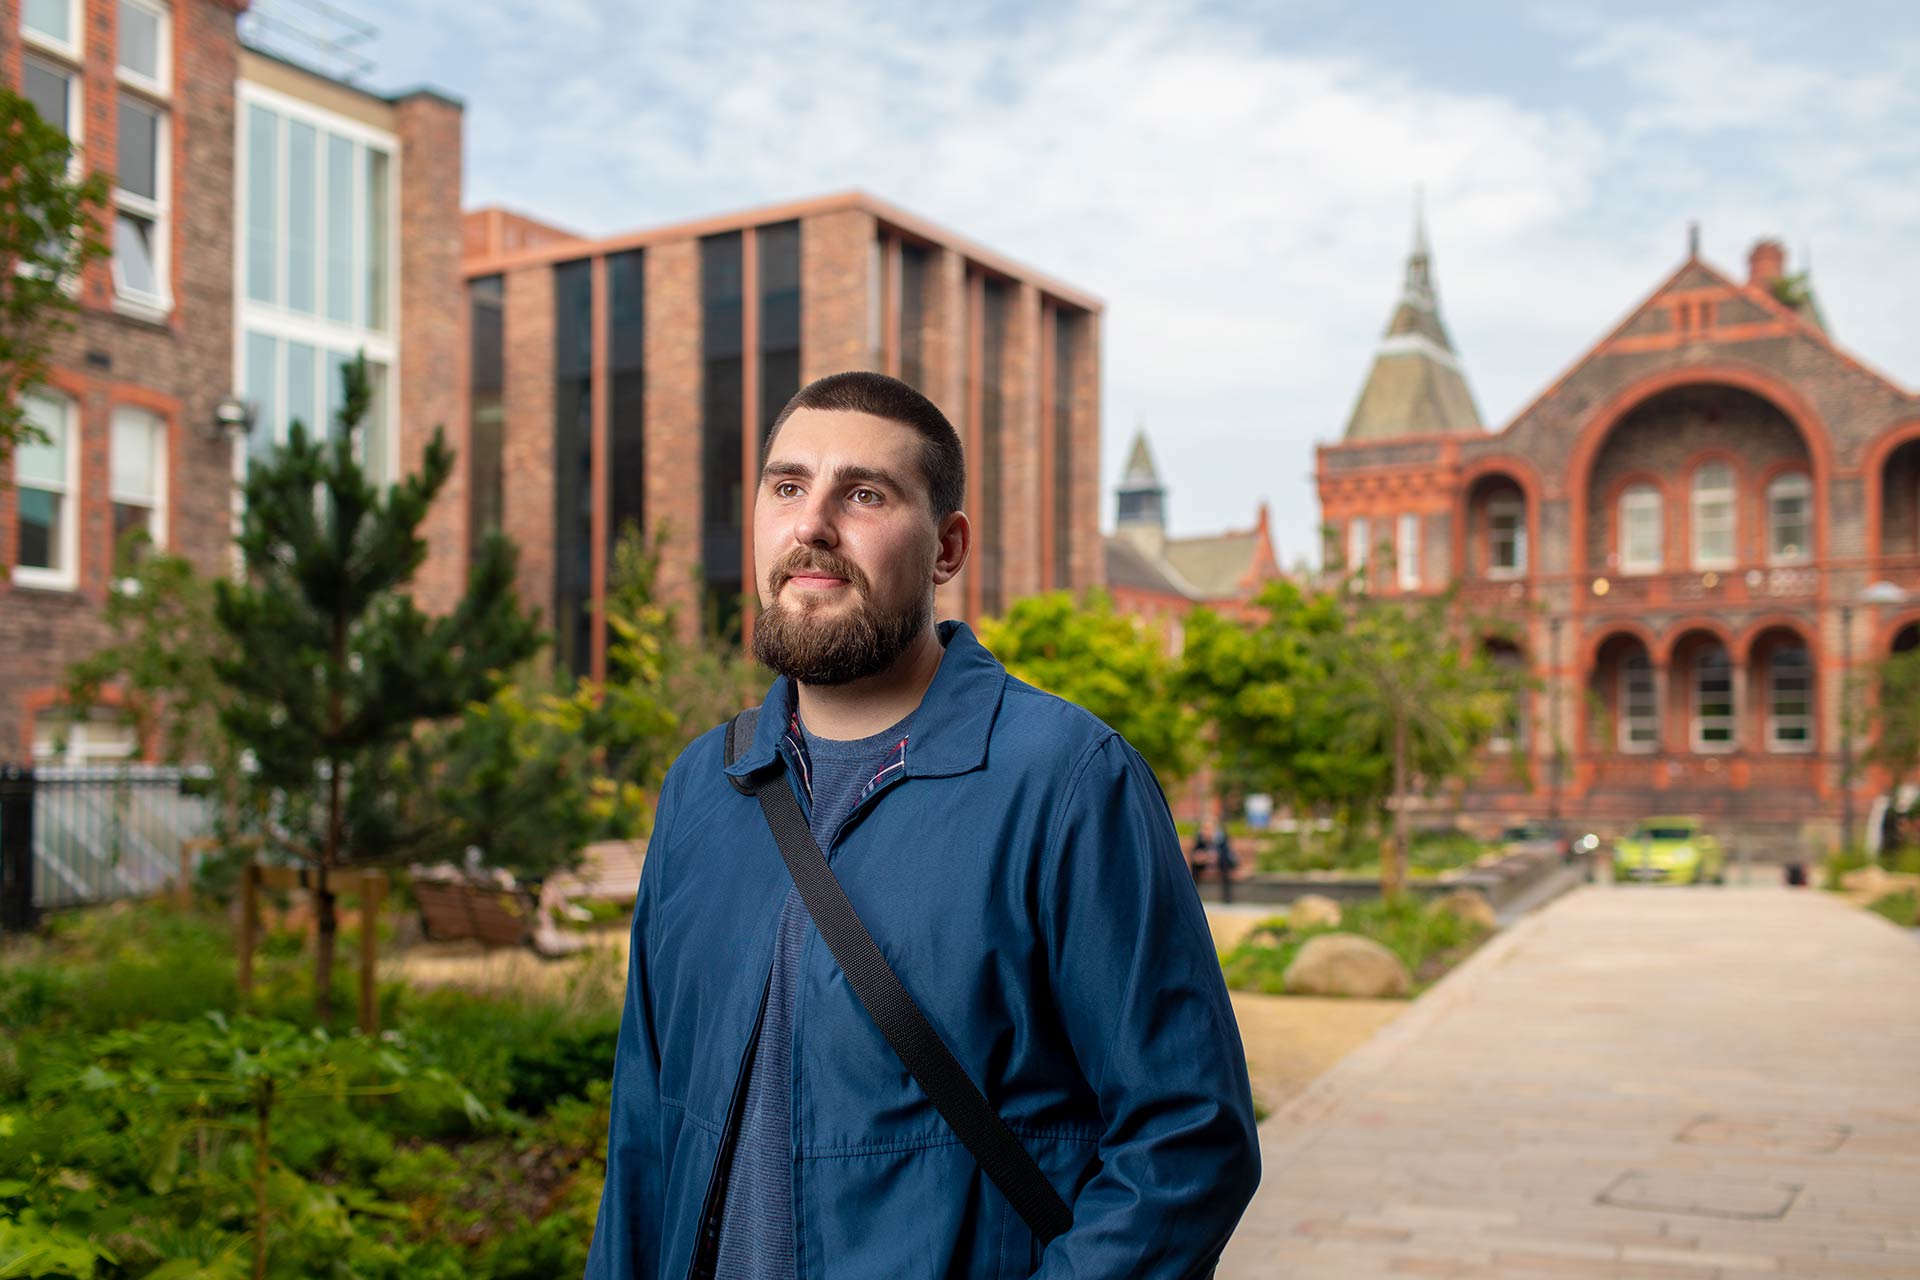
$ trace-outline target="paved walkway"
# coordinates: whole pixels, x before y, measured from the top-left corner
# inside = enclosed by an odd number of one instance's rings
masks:
[[[1920,1277],[1920,940],[1824,893],[1773,888],[1679,889],[1581,887],[1510,929],[1262,1126],[1264,1182],[1221,1266],[1220,1278],[1479,1276],[1508,1280],[1708,1280]]]

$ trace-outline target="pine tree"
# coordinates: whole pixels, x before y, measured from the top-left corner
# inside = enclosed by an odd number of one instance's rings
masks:
[[[267,846],[309,867],[317,918],[316,1013],[330,1020],[336,917],[333,873],[344,868],[404,858],[423,834],[407,827],[395,763],[421,722],[443,719],[492,694],[507,670],[539,650],[545,638],[514,595],[514,547],[496,533],[472,565],[463,600],[446,617],[428,617],[406,591],[427,551],[417,528],[450,474],[454,456],[436,427],[419,470],[387,488],[374,485],[354,457],[353,440],[371,405],[364,355],[344,370],[344,397],[332,440],[312,438],[295,422],[288,445],[252,467],[245,484],[245,510],[238,542],[245,561],[242,579],[217,583],[216,618],[233,644],[217,670],[232,695],[220,708],[225,729],[253,760],[248,782],[261,793]]]

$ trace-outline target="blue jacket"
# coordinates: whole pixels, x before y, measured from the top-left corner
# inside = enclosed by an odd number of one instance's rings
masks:
[[[946,654],[916,716],[905,762],[860,802],[827,851],[831,865],[883,953],[938,1032],[1073,1210],[1073,1227],[1043,1251],[901,1065],[810,924],[798,975],[792,1059],[795,1235],[800,1278],[1175,1277],[1203,1274],[1224,1245],[1258,1183],[1257,1138],[1243,1051],[1210,934],[1161,791],[1145,762],[1118,734],[1081,709],[1012,678],[962,623],[940,624]],[[725,770],[722,729],[703,735],[680,756],[666,779],[634,910],[628,989],[614,1072],[606,1184],[587,1268],[588,1280],[684,1278],[723,1197],[715,1172],[737,1108],[770,972],[776,919],[791,880],[756,802],[722,775],[756,772],[783,751],[792,690],[784,677],[768,693],[751,746]]]

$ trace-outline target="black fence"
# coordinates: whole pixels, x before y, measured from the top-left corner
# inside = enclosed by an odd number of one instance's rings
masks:
[[[40,911],[153,895],[177,881],[183,870],[183,844],[209,834],[211,814],[202,772],[166,766],[64,767],[0,765],[0,933],[30,929]]]

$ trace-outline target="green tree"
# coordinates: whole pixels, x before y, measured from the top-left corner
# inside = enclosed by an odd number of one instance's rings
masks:
[[[1868,715],[1875,739],[1863,762],[1885,768],[1896,785],[1909,779],[1916,769],[1920,769],[1920,648],[1891,655],[1880,663],[1870,678],[1874,689],[1873,705]]]
[[[1001,619],[983,621],[979,637],[1016,677],[1082,706],[1121,734],[1146,760],[1166,786],[1191,774],[1198,755],[1200,720],[1176,692],[1177,665],[1166,653],[1158,637],[1140,626],[1135,618],[1116,613],[1110,596],[1096,587],[1077,601],[1070,592],[1058,591],[1021,599]]]
[[[354,457],[353,440],[371,402],[363,356],[345,369],[343,403],[333,440],[313,439],[295,422],[288,445],[252,468],[245,483],[245,511],[238,541],[246,567],[242,580],[216,582],[215,616],[231,647],[215,666],[230,695],[219,710],[224,729],[250,757],[249,782],[264,802],[267,844],[309,866],[317,912],[316,1010],[329,1019],[337,918],[331,873],[344,866],[394,859],[416,849],[423,833],[408,823],[401,747],[425,722],[452,717],[469,703],[486,700],[511,668],[538,650],[542,633],[514,596],[514,547],[497,534],[487,540],[471,569],[464,596],[447,616],[430,619],[405,592],[427,551],[417,529],[451,471],[453,455],[436,427],[420,469],[389,488],[374,486]]]
[[[106,178],[98,173],[75,179],[75,148],[66,135],[43,119],[26,97],[0,86],[0,476],[12,477],[8,462],[17,444],[40,441],[44,434],[25,419],[24,395],[43,382],[54,334],[72,329],[77,304],[69,285],[86,264],[108,252],[97,211],[107,205],[110,193]]]
[[[1362,596],[1350,602],[1343,631],[1320,638],[1321,658],[1330,672],[1329,699],[1339,729],[1334,741],[1356,760],[1371,762],[1385,773],[1393,836],[1381,858],[1382,894],[1391,897],[1403,889],[1408,848],[1408,812],[1415,793],[1469,770],[1475,750],[1487,740],[1515,695],[1478,648],[1466,649],[1456,641],[1450,602],[1440,598],[1411,604]]]

